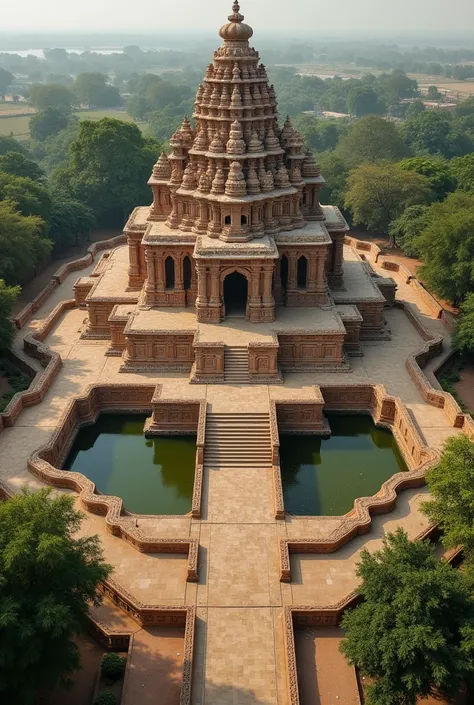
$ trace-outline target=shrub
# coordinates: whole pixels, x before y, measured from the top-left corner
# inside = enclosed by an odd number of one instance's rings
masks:
[[[119,679],[123,674],[125,667],[125,659],[116,653],[108,653],[103,656],[101,664],[101,671],[103,676],[114,681]]]
[[[113,691],[109,690],[100,691],[94,701],[93,705],[119,705],[119,700],[117,695]]]

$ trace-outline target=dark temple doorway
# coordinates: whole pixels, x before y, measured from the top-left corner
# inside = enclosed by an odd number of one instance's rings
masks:
[[[234,272],[226,276],[224,283],[224,299],[226,316],[245,316],[247,303],[248,291],[248,283],[246,277],[242,274],[238,272]]]

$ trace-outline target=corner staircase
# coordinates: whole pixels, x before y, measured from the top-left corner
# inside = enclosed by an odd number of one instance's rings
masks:
[[[204,465],[215,467],[247,467],[251,468],[268,467],[272,465],[270,422],[268,413],[218,413],[208,412],[206,416],[206,426],[204,456]]]
[[[248,348],[245,346],[229,346],[225,345],[224,352],[224,382],[231,384],[245,384],[250,382],[248,370]]]

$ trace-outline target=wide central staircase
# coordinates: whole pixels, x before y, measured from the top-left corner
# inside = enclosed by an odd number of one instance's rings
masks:
[[[270,422],[268,413],[216,413],[208,412],[206,416],[206,427],[204,457],[204,464],[209,466],[256,467],[270,467],[272,462]]]
[[[224,352],[224,383],[236,384],[249,383],[248,360],[248,348],[245,346],[231,346],[225,345]]]

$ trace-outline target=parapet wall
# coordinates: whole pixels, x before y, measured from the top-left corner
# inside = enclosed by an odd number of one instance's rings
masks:
[[[45,302],[70,273],[87,267],[93,263],[98,252],[116,247],[121,244],[126,243],[126,236],[122,234],[119,236],[92,244],[88,249],[85,256],[63,265],[56,271],[51,280],[32,301],[24,307],[14,319],[15,326],[20,330],[37,310],[38,311]]]

